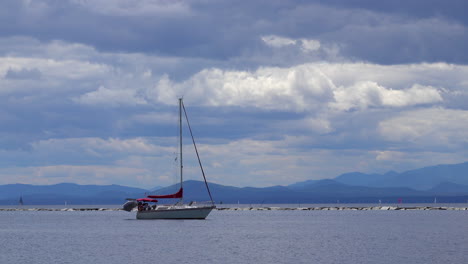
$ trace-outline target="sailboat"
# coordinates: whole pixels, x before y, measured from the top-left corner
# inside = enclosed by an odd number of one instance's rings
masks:
[[[24,204],[22,196],[20,196],[19,203],[20,206],[23,206]]]
[[[209,188],[196,145],[182,98],[179,98],[179,161],[180,183],[180,188],[176,193],[164,195],[148,195],[144,198],[134,199],[126,199],[130,201],[124,204],[123,209],[127,211],[132,211],[136,206],[137,208],[136,219],[205,219],[214,208],[216,208]],[[204,180],[206,188],[210,198],[211,202],[210,204],[197,204],[192,202],[188,204],[183,204],[183,166],[182,143],[182,112],[183,112],[189,129],[195,151]],[[179,201],[172,205],[157,205],[158,199],[179,199]]]

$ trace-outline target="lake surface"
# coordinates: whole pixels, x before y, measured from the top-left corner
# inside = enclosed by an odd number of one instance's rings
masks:
[[[135,220],[135,213],[116,211],[78,211],[74,212],[18,211],[0,211],[0,263],[138,263],[350,263],[468,263],[468,211],[213,211],[206,220]]]

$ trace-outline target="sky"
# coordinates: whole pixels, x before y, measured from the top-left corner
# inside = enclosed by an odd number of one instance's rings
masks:
[[[435,0],[385,1],[363,0],[310,0],[306,1],[266,0],[237,1],[215,0],[183,1],[169,0],[1,0],[0,5],[0,183],[51,184],[66,182],[82,184],[116,184],[146,188],[174,184],[177,180],[178,97],[183,98],[208,180],[225,185],[259,187],[290,184],[305,180],[333,178],[347,172],[384,173],[388,171],[403,171],[439,164],[461,163],[468,160],[468,18],[468,2],[464,0],[439,1]],[[202,179],[188,134],[184,133],[185,179]]]

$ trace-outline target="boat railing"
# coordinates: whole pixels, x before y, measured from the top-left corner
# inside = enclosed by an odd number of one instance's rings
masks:
[[[199,206],[213,206],[214,204],[210,201],[192,201],[187,205],[191,206],[190,205],[196,206],[194,205]]]
[[[182,204],[178,202],[174,204],[158,204],[154,206],[149,207],[148,209],[151,210],[165,210],[177,207],[192,206],[202,206],[204,207],[213,206],[213,203],[210,201],[192,201],[187,204]]]

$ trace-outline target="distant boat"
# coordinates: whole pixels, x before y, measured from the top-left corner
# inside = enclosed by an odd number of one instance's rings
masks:
[[[181,97],[179,100],[179,142],[180,154],[179,158],[180,166],[179,170],[180,174],[180,188],[176,193],[165,195],[149,195],[145,198],[133,199],[127,199],[129,201],[123,205],[123,209],[127,211],[132,211],[136,206],[138,210],[137,209],[136,219],[205,219],[209,214],[216,207],[212,198],[206,179],[195,142],[182,99]],[[188,204],[183,204],[183,178],[182,133],[182,110],[184,113],[185,117],[192,139],[193,144],[199,163],[200,167],[211,202],[209,205],[200,205],[192,202]],[[179,199],[178,202],[172,205],[157,205],[158,200],[155,199]],[[153,203],[152,207],[149,203]]]
[[[22,196],[20,196],[19,203],[20,206],[23,206],[24,204]]]

